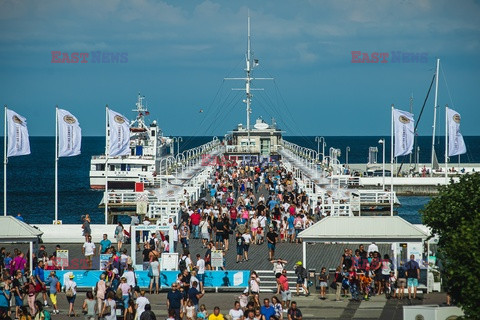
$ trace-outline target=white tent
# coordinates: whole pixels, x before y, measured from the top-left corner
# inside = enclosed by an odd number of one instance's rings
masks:
[[[309,228],[301,232],[298,236],[308,242],[332,242],[363,243],[367,242],[388,243],[403,241],[417,242],[421,242],[427,238],[429,234],[398,216],[376,216],[346,217],[336,216],[334,217],[327,217],[321,220]]]
[[[348,243],[386,243],[390,244],[403,242],[416,243],[423,243],[431,234],[419,228],[400,217],[396,216],[372,216],[350,217],[334,216],[324,218],[307,229],[299,233],[298,237],[302,239],[303,251],[303,264],[306,268],[306,246],[307,242],[320,242],[329,243],[333,242]],[[395,256],[398,252],[394,252]]]
[[[33,266],[32,263],[33,243],[38,243],[43,232],[31,226],[26,223],[21,221],[14,217],[10,216],[0,216],[0,243],[29,243],[29,250],[30,254],[29,258],[30,266],[29,265],[31,271]]]

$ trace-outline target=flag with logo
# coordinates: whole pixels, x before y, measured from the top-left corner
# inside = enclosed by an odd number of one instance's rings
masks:
[[[459,113],[454,110],[447,108],[447,116],[448,136],[449,134],[448,141],[449,144],[448,149],[448,156],[452,156],[459,155],[466,153],[466,146],[462,135],[460,131],[460,123],[461,117]]]
[[[26,119],[12,110],[7,109],[6,112],[8,132],[8,142],[7,157],[26,155],[30,154],[30,150],[29,137]]]
[[[395,109],[393,110],[394,124],[395,148],[394,155],[395,157],[400,156],[407,155],[411,153],[413,149],[414,139],[414,123],[413,114],[401,110]]]
[[[110,130],[109,139],[109,156],[115,156],[130,155],[129,141],[130,143],[130,131],[129,120],[124,116],[112,110],[108,110],[109,116],[109,126]]]
[[[58,141],[58,157],[66,157],[79,155],[81,152],[81,129],[78,121],[76,117],[66,110],[58,109],[57,114],[58,130],[59,134]]]

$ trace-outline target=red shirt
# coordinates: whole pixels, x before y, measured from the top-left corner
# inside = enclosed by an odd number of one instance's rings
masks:
[[[237,219],[237,213],[238,213],[236,208],[234,207],[233,206],[230,210],[230,215],[231,219]]]
[[[289,290],[289,286],[287,278],[282,274],[278,279],[277,277],[277,282],[281,285],[282,291],[287,291]]]
[[[201,218],[200,214],[198,212],[194,212],[191,216],[190,218],[191,218],[192,225],[199,225]]]

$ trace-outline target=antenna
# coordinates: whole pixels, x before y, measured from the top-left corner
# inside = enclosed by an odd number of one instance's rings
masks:
[[[247,131],[248,143],[247,141],[248,150],[250,150],[250,114],[252,113],[251,104],[251,100],[252,96],[251,91],[254,90],[264,90],[262,89],[252,89],[251,84],[252,80],[273,80],[273,78],[253,78],[251,75],[253,68],[258,65],[258,60],[254,59],[252,65],[251,48],[251,35],[250,16],[248,11],[247,24],[247,41],[246,64],[246,78],[225,78],[225,80],[245,80],[245,88],[240,90],[245,90],[246,97],[243,101],[245,102],[246,106],[246,112],[247,120],[246,127]],[[236,88],[232,90],[237,90]]]

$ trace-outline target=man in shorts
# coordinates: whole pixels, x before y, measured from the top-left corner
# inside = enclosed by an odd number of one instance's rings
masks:
[[[408,299],[411,299],[411,292],[413,286],[413,297],[415,300],[417,293],[418,281],[420,278],[420,270],[418,262],[415,261],[415,256],[412,254],[409,261],[405,264],[407,280],[408,290]]]
[[[92,268],[92,258],[95,254],[95,245],[92,241],[91,242],[92,238],[90,235],[87,237],[87,241],[84,244],[82,248],[82,252],[85,256],[87,263],[87,268],[90,269]]]
[[[274,231],[273,226],[269,226],[269,231],[266,236],[268,243],[267,241],[269,252],[269,260],[273,260],[275,252],[275,247],[278,234]]]

